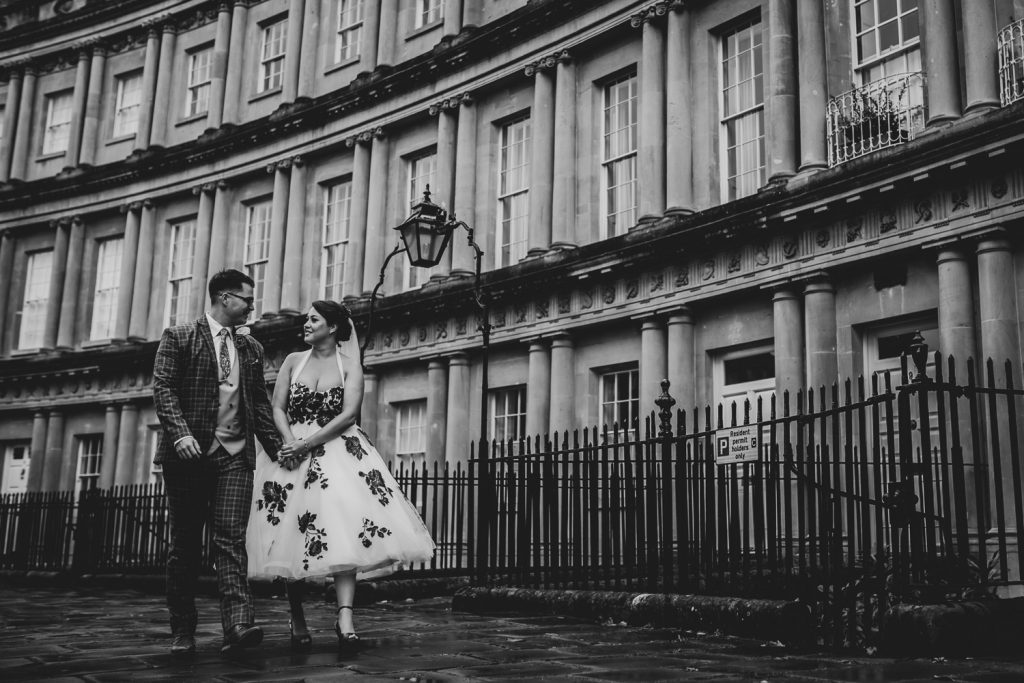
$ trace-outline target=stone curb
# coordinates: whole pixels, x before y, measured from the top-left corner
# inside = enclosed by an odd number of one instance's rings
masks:
[[[815,643],[815,633],[813,617],[808,605],[792,601],[735,598],[697,595],[659,594],[596,591],[465,587],[455,592],[452,605],[453,610],[477,613],[509,612],[568,615],[597,620],[610,619],[636,625],[670,626],[689,630],[711,632],[781,641],[789,645],[806,646]]]
[[[880,654],[906,656],[937,656],[954,657],[999,654],[1017,654],[1024,639],[1024,598],[1006,598],[941,605],[895,605],[890,607],[883,618],[880,630]]]

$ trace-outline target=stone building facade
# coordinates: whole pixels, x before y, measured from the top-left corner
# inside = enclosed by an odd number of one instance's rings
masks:
[[[1024,297],[1024,134],[1023,3],[1010,0],[857,0],[824,3],[783,0],[34,0],[0,5],[0,450],[3,492],[150,483],[158,427],[151,398],[151,365],[162,328],[202,314],[206,277],[225,266],[247,270],[257,280],[258,318],[250,327],[267,348],[269,383],[286,353],[300,348],[301,316],[314,298],[345,298],[368,339],[363,426],[394,461],[464,462],[483,409],[493,438],[631,420],[650,411],[664,376],[681,406],[732,400],[892,370],[914,329],[943,354],[1012,360],[1019,378]],[[441,264],[428,272],[393,259],[369,330],[368,299],[403,220],[428,184],[434,199],[476,230],[492,324],[488,397],[480,397],[480,337],[473,299],[474,254],[458,233]]]

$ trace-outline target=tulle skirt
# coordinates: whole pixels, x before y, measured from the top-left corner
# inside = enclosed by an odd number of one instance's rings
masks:
[[[255,489],[247,533],[248,572],[251,578],[283,578],[288,580],[323,577],[354,570],[359,578],[371,578],[389,574],[403,565],[426,561],[432,557],[435,545],[419,514],[402,493],[381,457],[362,430],[354,425],[342,435],[317,449],[295,470],[287,471],[262,452],[257,459],[254,481]],[[318,424],[300,424],[291,426],[295,438],[311,435],[319,429]]]

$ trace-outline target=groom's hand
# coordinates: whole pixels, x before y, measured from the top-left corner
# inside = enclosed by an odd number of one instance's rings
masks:
[[[189,436],[182,439],[175,443],[175,447],[178,457],[183,460],[192,460],[200,458],[201,454],[198,444],[194,437]]]

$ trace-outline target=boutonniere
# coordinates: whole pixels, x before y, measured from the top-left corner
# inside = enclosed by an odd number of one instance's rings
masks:
[[[244,343],[243,337],[248,336],[251,334],[250,328],[246,326],[242,326],[235,329],[234,336],[236,347],[241,347]]]

